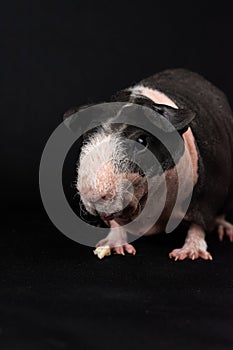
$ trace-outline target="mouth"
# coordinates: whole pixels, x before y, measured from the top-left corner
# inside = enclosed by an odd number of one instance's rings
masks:
[[[104,220],[108,221],[113,220],[118,217],[121,217],[123,213],[123,210],[120,211],[112,213],[109,215],[100,215],[101,219]]]
[[[120,211],[112,213],[109,215],[100,215],[100,218],[104,221],[109,221],[113,220],[120,221],[126,221],[130,222],[133,219],[140,214],[144,207],[147,197],[148,193],[146,192],[140,199],[138,202],[136,207],[132,205],[128,205],[127,207]]]
[[[113,214],[106,216],[100,216],[103,221],[110,221],[115,219],[116,215],[116,213],[113,213]]]

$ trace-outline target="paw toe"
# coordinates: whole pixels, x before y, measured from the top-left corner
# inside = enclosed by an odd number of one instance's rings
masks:
[[[124,248],[127,253],[135,255],[136,254],[136,250],[131,244],[128,244],[124,245]]]
[[[114,247],[113,249],[115,254],[121,255],[125,255],[123,246],[117,246],[119,247]]]
[[[211,255],[208,251],[199,251],[199,255],[202,259],[207,260],[213,260],[212,256]]]

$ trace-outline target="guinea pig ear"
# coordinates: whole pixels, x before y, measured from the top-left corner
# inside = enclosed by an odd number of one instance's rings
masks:
[[[92,103],[84,105],[71,107],[68,111],[66,111],[63,115],[63,122],[65,126],[73,131],[81,130],[83,134],[84,133],[86,132],[86,129],[90,130],[93,123],[96,112],[96,108],[94,110],[90,108],[90,111],[88,108],[97,104]],[[96,126],[96,124],[93,125]]]
[[[84,107],[82,106],[74,106],[69,109],[63,114],[63,122],[67,128],[73,131],[81,130],[81,128],[80,123],[77,123],[77,118],[73,118],[71,116],[75,115],[75,113],[82,111]],[[69,118],[70,116],[71,118]]]
[[[63,120],[67,119],[69,117],[75,113],[79,111],[80,107],[72,106],[74,107],[69,108],[63,115]]]
[[[153,107],[154,110],[163,116],[175,127],[177,131],[182,132],[186,131],[190,123],[194,118],[195,117],[195,113],[188,109],[181,108],[177,109],[167,105],[159,104],[154,104]]]
[[[87,108],[93,105],[94,104],[87,104],[89,105],[75,106],[74,106],[67,110],[63,115],[63,120],[65,120],[70,117],[70,116]]]

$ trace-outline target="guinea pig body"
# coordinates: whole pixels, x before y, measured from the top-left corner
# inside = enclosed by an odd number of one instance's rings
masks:
[[[188,258],[213,259],[207,249],[205,238],[205,232],[211,231],[217,226],[220,239],[226,234],[233,242],[233,227],[224,217],[233,211],[233,116],[225,95],[217,88],[198,74],[182,69],[175,69],[165,71],[143,80],[134,86],[119,92],[113,97],[112,101],[124,102],[124,105],[118,113],[87,137],[81,150],[78,169],[77,186],[81,199],[88,212],[94,215],[98,215],[110,228],[110,234],[96,246],[108,245],[118,254],[130,253],[135,254],[135,250],[133,246],[127,243],[127,231],[136,234],[154,234],[164,230],[171,214],[183,216],[183,220],[189,225],[187,236],[183,247],[172,251],[169,257],[181,260]],[[180,141],[176,141],[176,162],[171,156],[165,146],[157,139],[144,130],[132,125],[117,124],[117,119],[121,113],[131,113],[133,122],[133,112],[129,109],[135,105],[141,105],[153,110],[156,115],[167,119],[181,136]],[[135,154],[142,162],[144,157],[143,148],[148,148],[158,160],[159,166],[148,167],[143,173],[137,162],[130,161],[125,139],[132,140],[138,144],[138,148],[131,150],[131,155]],[[191,201],[187,211],[182,214],[182,205],[176,212],[172,212],[176,198],[178,181],[177,176],[177,169],[182,176],[182,184],[184,188],[184,202],[186,199],[185,194],[191,183],[193,191]],[[147,217],[140,221],[135,220],[143,209],[147,200],[151,200],[149,207],[154,208],[163,200],[165,204],[163,211],[154,224],[146,229],[147,221],[153,220],[154,211],[149,212]],[[192,177],[188,175],[185,165],[185,158],[188,153],[192,163]],[[165,197],[162,178],[167,183],[167,193]],[[130,229],[126,230],[123,225],[133,221]],[[167,140],[172,139],[172,132],[168,132],[165,136]],[[152,199],[146,198],[149,190],[153,193]]]

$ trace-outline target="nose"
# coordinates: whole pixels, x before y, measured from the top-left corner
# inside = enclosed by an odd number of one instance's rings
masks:
[[[104,194],[103,193],[100,197],[100,199],[101,199],[105,201],[113,199],[114,196],[112,195],[114,194],[108,193]]]
[[[106,202],[114,199],[115,197],[113,193],[109,192],[105,192],[103,193],[99,193],[98,195],[94,194],[90,195],[88,199],[89,202],[95,204],[99,204],[103,201]]]
[[[108,215],[112,213],[110,212],[117,211],[118,211],[118,206],[116,211],[116,209],[115,209],[117,204],[115,200],[116,200],[116,198],[112,192],[106,192],[108,191],[100,193],[98,198],[93,204],[94,207],[97,212],[106,213],[103,215]]]

